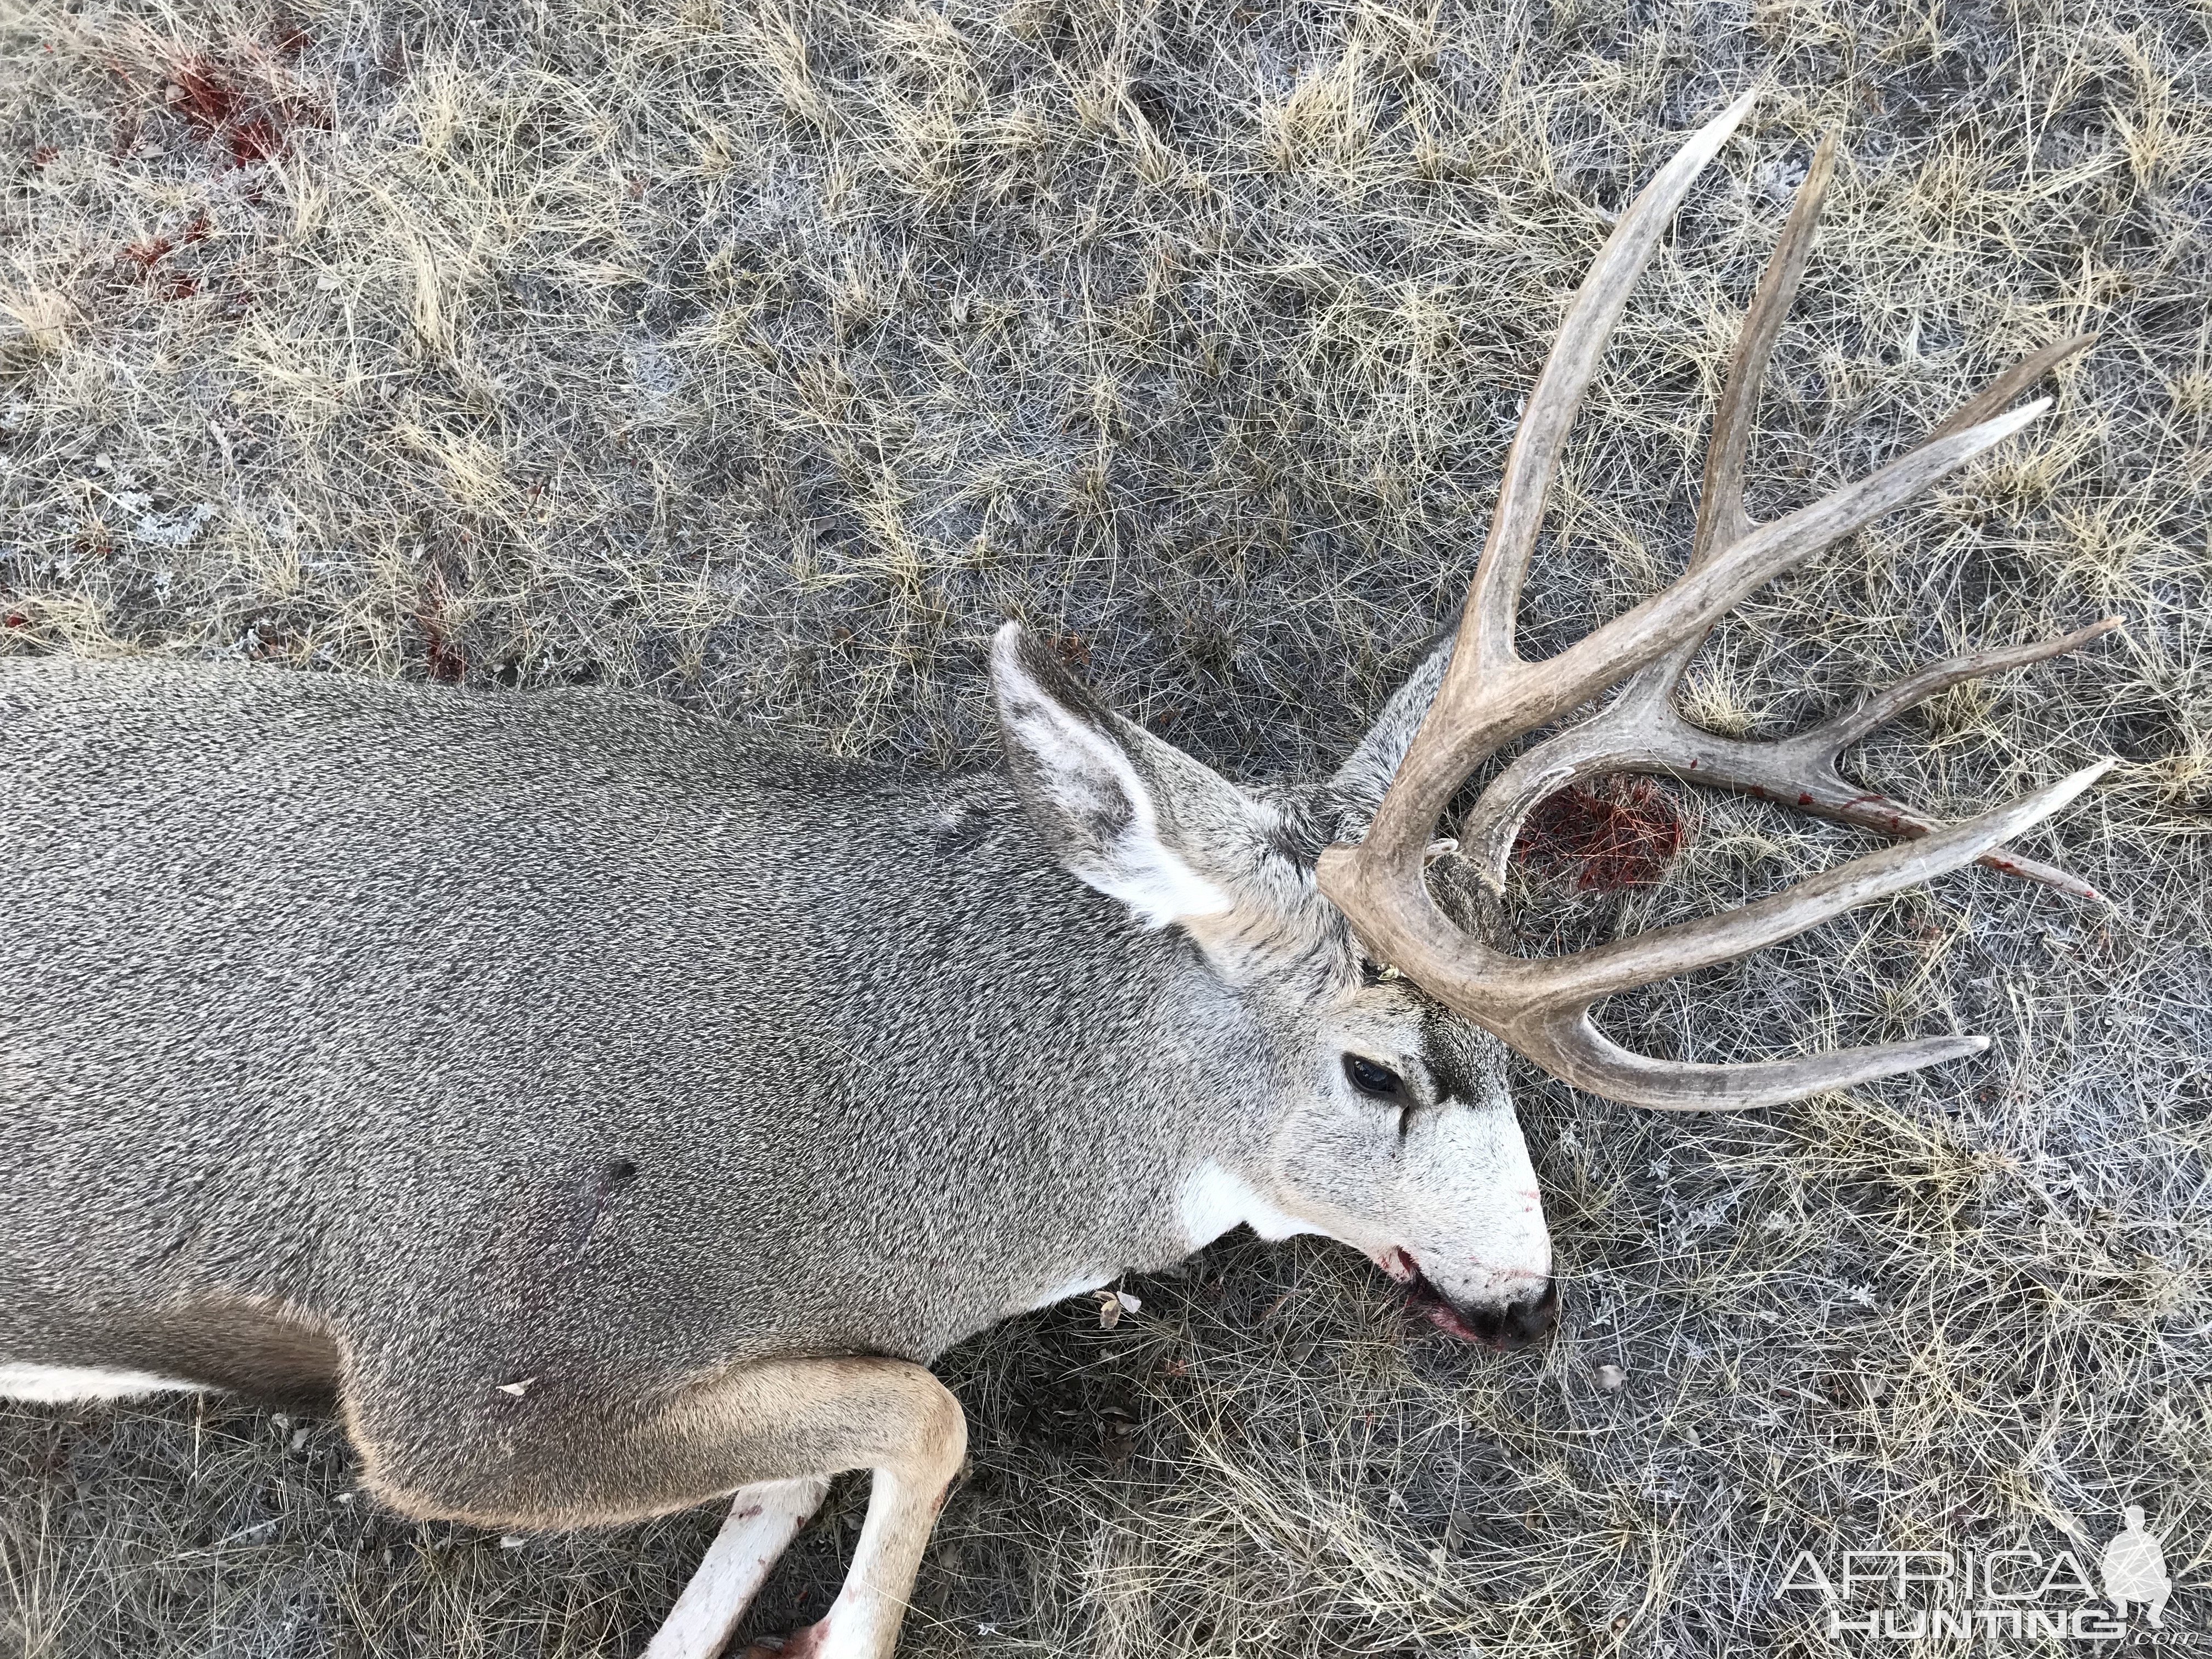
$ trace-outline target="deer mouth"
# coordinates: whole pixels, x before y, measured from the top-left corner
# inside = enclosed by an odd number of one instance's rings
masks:
[[[1495,1347],[1503,1346],[1494,1336],[1486,1337],[1455,1310],[1443,1294],[1417,1268],[1414,1278],[1402,1287],[1406,1304],[1411,1311],[1458,1340]]]
[[[1429,1279],[1408,1251],[1395,1247],[1373,1258],[1384,1273],[1400,1285],[1407,1310],[1456,1340],[1498,1351],[1514,1351],[1531,1345],[1550,1331],[1558,1306],[1556,1288],[1547,1280],[1540,1295],[1528,1301],[1510,1304],[1496,1308],[1461,1308]]]
[[[1459,1340],[1480,1344],[1484,1340],[1420,1269],[1410,1252],[1395,1246],[1374,1256],[1376,1265],[1401,1287],[1407,1309]]]

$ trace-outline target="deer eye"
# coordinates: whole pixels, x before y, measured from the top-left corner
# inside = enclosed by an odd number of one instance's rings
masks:
[[[1348,1080],[1358,1092],[1374,1099],[1402,1103],[1407,1095],[1402,1077],[1388,1067],[1360,1055],[1348,1054],[1344,1056],[1344,1069]]]

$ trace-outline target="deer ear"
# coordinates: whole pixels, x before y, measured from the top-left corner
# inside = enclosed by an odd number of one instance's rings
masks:
[[[1330,780],[1328,793],[1338,820],[1335,828],[1339,840],[1355,841],[1363,836],[1436,696],[1454,652],[1458,618],[1455,618],[1429,647],[1425,658],[1385,704],[1368,732]]]
[[[1228,916],[1245,902],[1243,876],[1267,854],[1266,813],[1259,803],[1219,775],[1109,709],[1063,667],[1053,653],[1009,622],[994,637],[991,667],[994,693],[1013,779],[1029,817],[1066,870],[1097,890],[1121,902],[1148,927]]]

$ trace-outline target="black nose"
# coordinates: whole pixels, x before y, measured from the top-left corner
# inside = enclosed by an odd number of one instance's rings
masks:
[[[1459,1309],[1460,1316],[1479,1340],[1508,1352],[1534,1345],[1550,1334],[1555,1324],[1559,1303],[1556,1282],[1547,1280],[1539,1293],[1499,1304]]]

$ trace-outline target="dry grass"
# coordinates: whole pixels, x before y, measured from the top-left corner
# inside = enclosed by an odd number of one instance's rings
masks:
[[[1613,1024],[1655,1048],[1711,1055],[1962,1025],[1997,1037],[1985,1062],[1741,1121],[1662,1120],[1528,1079],[1528,1117],[1571,1288],[1564,1330],[1543,1353],[1486,1357],[1408,1327],[1362,1267],[1328,1247],[1217,1249],[1110,1334],[1068,1306],[1010,1325],[948,1357],[976,1448],[924,1576],[908,1650],[924,1655],[1785,1655],[1824,1648],[1772,1589],[1797,1549],[2057,1544],[2063,1515],[2102,1536],[2131,1499],[2169,1536],[2175,1644],[2205,1641],[2212,1477],[2208,619],[2212,58],[2201,3],[1855,6],[1836,0],[1658,8],[1084,3],[342,0],[303,9],[0,3],[0,638],[6,650],[238,655],[392,676],[628,684],[925,767],[985,756],[978,645],[1005,612],[1049,627],[1120,701],[1216,763],[1255,773],[1314,767],[1344,749],[1466,578],[1515,410],[1609,214],[1684,128],[1748,83],[1774,91],[1697,194],[1624,324],[1563,482],[1523,627],[1540,649],[1652,588],[1681,558],[1703,428],[1735,321],[1815,134],[1839,125],[1849,156],[1769,386],[1754,506],[1797,501],[1886,457],[2008,356],[2089,325],[2105,332],[2041,428],[1750,605],[1692,675],[1693,712],[1725,729],[1779,729],[1920,659],[2122,614],[2128,633],[2073,662],[1950,694],[1856,756],[1863,775],[1951,814],[2112,751],[2118,779],[2037,842],[2117,896],[2108,915],[1975,871],[1764,956],[1615,1006]],[[0,1650],[29,1655],[628,1655],[672,1597],[714,1517],[524,1545],[368,1513],[332,1430],[193,1403],[0,1414]],[[1835,858],[1854,836],[1710,799],[1664,884],[1609,896],[1531,879],[1518,915],[1543,946],[1710,908]],[[767,1625],[821,1605],[858,1512],[849,1487],[777,1580]]]

